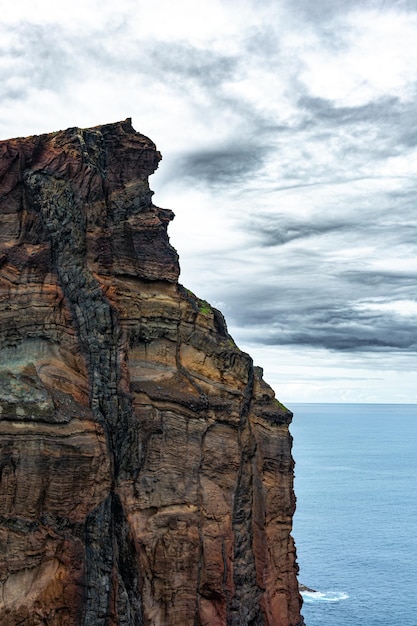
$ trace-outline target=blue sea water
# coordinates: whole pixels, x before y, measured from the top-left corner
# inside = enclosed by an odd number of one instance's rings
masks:
[[[293,454],[296,464],[295,488],[297,503],[293,532],[296,543],[301,583],[314,589],[316,593],[304,593],[303,613],[307,626],[417,626],[417,405],[339,404],[291,404],[294,415],[291,431],[294,437]]]

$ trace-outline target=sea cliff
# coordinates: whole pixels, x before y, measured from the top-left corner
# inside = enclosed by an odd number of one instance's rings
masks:
[[[167,227],[174,213],[154,206],[148,180],[162,158],[151,140],[134,130],[129,119],[122,122],[0,142],[0,623],[4,626],[215,626],[230,625],[301,626],[295,547],[290,533],[295,504],[289,423],[293,414],[278,402],[250,357],[236,347],[221,313],[180,285],[178,255],[169,242]]]

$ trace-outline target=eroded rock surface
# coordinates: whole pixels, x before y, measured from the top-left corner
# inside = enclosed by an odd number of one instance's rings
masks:
[[[152,141],[133,130],[130,121],[0,142],[0,623],[4,626],[212,626],[235,625],[295,626],[302,623],[294,544],[290,534],[295,506],[289,411],[279,404],[249,356],[235,346],[221,314],[178,284],[178,256],[168,241],[167,228],[173,212],[153,206],[148,180],[161,158]]]

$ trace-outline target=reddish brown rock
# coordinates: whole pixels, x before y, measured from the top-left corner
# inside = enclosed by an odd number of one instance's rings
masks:
[[[119,123],[0,142],[0,623],[4,626],[227,626],[294,626],[302,624],[294,545],[290,533],[295,505],[289,424],[292,414],[278,403],[249,356],[235,346],[221,314],[178,284],[178,256],[168,242],[167,227],[173,212],[153,206],[148,180],[161,158],[152,141],[133,130],[129,120]]]

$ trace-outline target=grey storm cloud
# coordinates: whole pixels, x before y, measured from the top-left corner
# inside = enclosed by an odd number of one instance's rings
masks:
[[[396,121],[403,112],[401,109],[399,99],[393,96],[378,99],[359,106],[337,106],[330,101],[323,98],[309,96],[305,95],[299,99],[298,103],[301,108],[312,115],[316,121],[337,126],[348,124],[364,122],[369,123],[375,123],[392,122],[394,117]]]
[[[237,60],[235,56],[217,53],[207,48],[198,48],[184,41],[164,44],[159,43],[154,45],[149,51],[150,55],[150,63],[158,67],[164,76],[171,75],[179,81],[178,88],[184,88],[184,80],[192,81],[205,88],[218,88],[223,81],[234,78],[237,67]]]
[[[307,239],[327,237],[327,243],[323,243],[322,253],[327,253],[326,246],[331,249],[335,234],[339,236],[339,240],[345,247],[360,242],[378,245],[403,245],[414,244],[417,237],[417,224],[410,221],[409,212],[392,214],[392,208],[383,210],[377,207],[375,211],[368,211],[368,215],[358,216],[347,216],[340,217],[336,215],[328,217],[320,216],[304,219],[286,215],[266,216],[258,215],[253,219],[249,219],[246,228],[253,236],[257,236],[260,245],[266,247],[280,246],[297,239]]]
[[[417,143],[417,112],[413,101],[401,102],[400,98],[392,96],[383,97],[359,106],[338,106],[326,99],[304,95],[298,101],[299,111],[304,113],[303,128],[307,129],[322,128],[328,129],[329,133],[334,133],[349,125],[355,133],[355,128],[366,128],[367,132],[362,141],[356,142],[356,150],[369,154],[376,158],[385,158],[396,153],[402,152],[404,147],[413,149]],[[374,137],[372,143],[367,142],[367,135],[371,128],[375,129]],[[417,82],[414,87],[417,95]]]
[[[395,303],[400,300],[417,302],[417,270],[411,266],[407,269],[375,269],[369,264],[376,259],[376,252],[355,253],[355,247],[379,249],[382,261],[386,250],[416,252],[416,222],[410,210],[401,206],[400,213],[391,211],[388,202],[383,210],[377,204],[370,209],[340,216],[320,214],[306,218],[285,214],[258,214],[247,221],[243,228],[251,238],[245,255],[260,266],[256,282],[250,281],[250,290],[244,284],[245,265],[241,263],[239,279],[234,281],[233,275],[222,285],[217,286],[218,297],[229,302],[228,318],[235,327],[246,328],[246,339],[265,345],[320,347],[333,351],[358,353],[401,351],[413,353],[417,352],[417,338],[416,333],[417,315],[405,315],[395,311]],[[351,260],[333,262],[334,249],[353,250]],[[213,267],[229,266],[230,260],[214,255],[211,260]]]
[[[232,142],[225,145],[208,149],[189,152],[180,158],[177,165],[177,171],[185,180],[193,179],[194,184],[201,185],[205,184],[219,186],[223,185],[227,186],[241,184],[247,180],[248,176],[253,176],[258,169],[262,167],[270,152],[269,146],[249,145]]]
[[[416,287],[417,283],[417,271],[402,272],[398,271],[374,271],[357,269],[353,270],[343,271],[339,274],[342,279],[353,285],[381,286],[386,290],[389,289],[393,294],[393,290],[400,293],[404,290],[406,293],[410,293],[409,287]],[[417,288],[412,295],[417,298]]]
[[[322,219],[304,221],[285,218],[278,219],[274,216],[262,217],[258,215],[258,220],[252,221],[249,228],[253,234],[257,234],[260,238],[260,245],[267,247],[283,245],[293,240],[311,238],[326,234],[352,229],[352,224],[338,218],[326,221]]]
[[[415,331],[416,318],[401,316],[390,313],[363,309],[352,304],[349,300],[350,292],[346,290],[344,302],[342,292],[337,298],[339,304],[334,304],[335,294],[325,293],[321,290],[314,293],[313,289],[287,289],[283,286],[272,293],[270,287],[254,288],[250,298],[241,293],[234,299],[229,316],[233,324],[249,328],[249,338],[261,344],[274,345],[321,347],[335,351],[367,352],[396,350],[417,353],[417,339]]]
[[[285,0],[292,12],[296,15],[302,16],[307,20],[319,25],[319,26],[328,21],[333,19],[337,16],[345,14],[356,9],[368,9],[383,10],[387,8],[387,4],[386,0],[350,0],[347,2],[344,0],[317,0],[313,3],[308,0]],[[415,11],[416,7],[413,0],[395,0],[389,4],[399,10]]]

